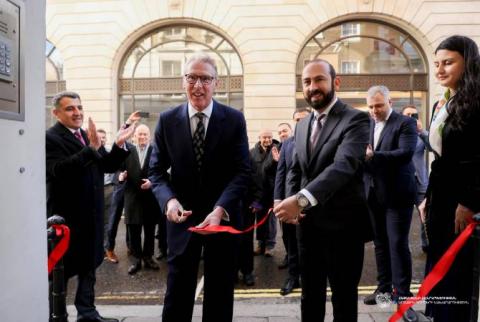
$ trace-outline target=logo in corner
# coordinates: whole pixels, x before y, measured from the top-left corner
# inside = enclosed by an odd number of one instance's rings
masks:
[[[381,308],[388,308],[392,303],[391,295],[388,293],[378,293],[376,296],[376,301],[377,305]]]

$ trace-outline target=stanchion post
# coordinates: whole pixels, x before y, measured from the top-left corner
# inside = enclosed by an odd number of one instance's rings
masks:
[[[478,224],[475,229],[472,235],[473,241],[473,252],[472,256],[474,256],[473,261],[473,289],[471,303],[472,303],[471,308],[471,315],[470,322],[475,322],[480,321],[478,318],[479,303],[480,297],[479,291],[480,275],[480,214],[475,214],[474,219]]]
[[[66,296],[65,287],[64,270],[63,259],[60,259],[51,272],[51,280],[49,280],[49,287],[50,315],[49,322],[68,322],[68,316],[66,308]],[[55,214],[54,216],[47,218],[47,223],[48,247],[49,255],[62,236],[57,236],[55,230],[51,225],[60,225],[65,224],[64,218]]]

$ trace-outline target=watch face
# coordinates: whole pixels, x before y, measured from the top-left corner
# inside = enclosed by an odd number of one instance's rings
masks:
[[[299,197],[298,201],[300,206],[304,208],[305,207],[308,205],[308,199],[306,197],[302,196],[300,197]]]

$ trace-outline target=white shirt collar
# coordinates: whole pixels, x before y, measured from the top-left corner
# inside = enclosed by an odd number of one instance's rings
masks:
[[[213,110],[213,98],[210,103],[202,112],[204,114],[205,114],[208,119],[210,118]],[[199,111],[192,106],[190,102],[188,102],[188,111],[189,119],[191,119],[195,114],[199,112]]]
[[[335,95],[334,97],[330,103],[324,110],[324,111],[320,113],[316,110],[313,110],[314,114],[314,119],[317,119],[320,115],[324,114],[326,118],[327,117],[330,111],[337,101],[338,99]]]

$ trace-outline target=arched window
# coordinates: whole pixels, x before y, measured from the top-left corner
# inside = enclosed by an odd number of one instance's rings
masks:
[[[199,51],[209,54],[216,62],[218,70],[219,82],[214,98],[219,101],[243,111],[243,69],[239,55],[228,41],[216,32],[198,26],[178,25],[171,26],[161,27],[141,37],[134,44],[127,52],[120,66],[118,90],[119,94],[120,123],[124,121],[133,110],[141,110],[149,113],[149,117],[144,121],[152,130],[155,126],[158,116],[162,111],[187,101],[182,86],[182,68],[188,57]]]
[[[335,68],[341,79],[340,91],[336,94],[345,102],[357,108],[366,109],[366,90],[373,85],[386,85],[391,91],[394,109],[398,111],[405,105],[414,103],[421,112],[423,123],[427,119],[428,75],[426,60],[416,41],[405,32],[382,22],[368,21],[350,21],[339,23],[318,32],[306,43],[299,56],[296,67],[297,79],[297,107],[306,106],[302,92],[301,73],[305,63],[316,58],[321,58],[330,62]]]
[[[45,65],[46,69],[46,101],[45,105],[47,110],[46,111],[46,128],[49,128],[55,121],[51,113],[51,100],[55,94],[66,89],[65,82],[63,79],[63,60],[60,55],[58,50],[56,48],[50,41],[46,40],[46,49],[45,47],[46,63]]]

